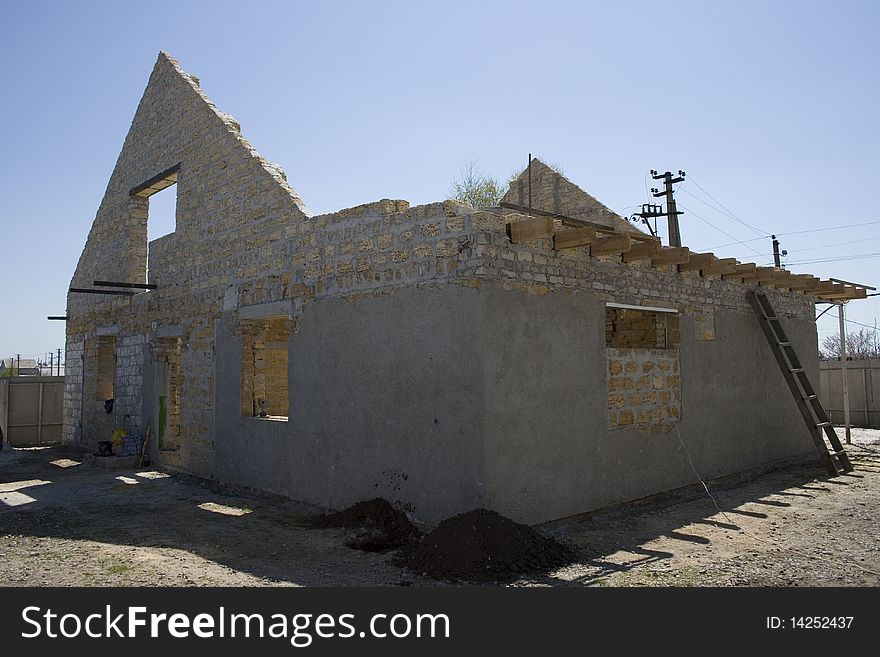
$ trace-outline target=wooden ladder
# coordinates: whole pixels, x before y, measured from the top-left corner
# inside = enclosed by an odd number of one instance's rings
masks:
[[[822,461],[831,475],[836,476],[854,469],[817,394],[812,386],[806,373],[773,308],[764,292],[756,290],[748,293],[749,299],[780,368],[804,418]],[[823,432],[831,446],[831,450],[823,437]]]

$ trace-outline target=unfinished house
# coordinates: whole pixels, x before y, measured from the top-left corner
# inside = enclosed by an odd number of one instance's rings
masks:
[[[802,358],[801,376],[818,380],[815,301],[864,296],[864,288],[666,247],[539,162],[511,186],[502,207],[476,210],[450,200],[412,208],[406,201],[385,199],[325,215],[312,216],[277,166],[265,161],[242,136],[237,122],[208,101],[197,80],[163,52],[151,74],[71,282],[68,298],[64,441],[93,447],[117,426],[136,436],[154,428],[148,451],[151,463],[332,508],[382,495],[428,523],[480,506],[522,521],[537,523],[695,483],[682,442],[702,476],[713,478],[816,452],[819,421],[808,427],[803,404],[793,400],[790,374],[778,368],[765,324],[773,322],[788,335],[776,345]],[[151,196],[176,192],[175,231],[147,243]],[[755,315],[755,291],[766,303],[762,318]]]

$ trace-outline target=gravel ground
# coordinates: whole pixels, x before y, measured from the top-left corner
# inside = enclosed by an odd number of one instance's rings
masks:
[[[306,505],[259,495],[244,495],[185,476],[145,470],[111,471],[91,465],[83,452],[67,448],[0,451],[0,586],[131,586],[436,585],[435,581],[393,565],[393,553],[365,553],[346,547],[347,531],[307,527],[321,510]],[[718,508],[706,494],[695,494],[605,510],[547,524],[540,529],[576,548],[577,562],[539,577],[519,580],[514,585],[561,586],[802,586],[811,585],[880,586],[880,430],[856,430],[850,454],[857,469],[848,475],[829,479],[817,466],[799,466],[771,472],[737,486],[710,487]]]

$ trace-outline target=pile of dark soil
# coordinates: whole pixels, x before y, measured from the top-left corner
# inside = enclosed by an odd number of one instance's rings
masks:
[[[495,512],[484,509],[477,509],[442,521],[432,532],[411,545],[403,549],[399,558],[401,564],[437,579],[460,579],[481,581],[507,579],[523,573],[547,570],[570,562],[573,555],[570,549],[542,535],[528,526],[518,523]]]
[[[344,510],[324,516],[315,523],[318,528],[339,528],[357,530],[346,542],[349,547],[366,551],[376,552],[399,547],[416,537],[420,534],[401,510],[395,508],[384,498],[377,498],[360,502]]]

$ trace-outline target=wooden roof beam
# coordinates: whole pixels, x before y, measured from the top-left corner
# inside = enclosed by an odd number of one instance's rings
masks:
[[[554,249],[559,250],[584,246],[588,246],[598,239],[597,231],[591,227],[578,227],[559,231],[554,234]]]
[[[867,290],[863,288],[859,288],[852,286],[844,285],[835,283],[835,289],[829,293],[822,293],[821,298],[829,300],[846,300],[860,298],[866,298],[867,294]],[[836,285],[841,285],[842,289],[838,289]]]
[[[505,202],[500,202],[499,206],[505,209],[509,209],[526,214],[553,218],[559,220],[565,225],[573,227],[579,227],[592,228],[601,233],[608,234],[618,234],[622,232],[612,227],[600,223],[578,218],[567,216],[562,214]],[[659,242],[659,238],[655,236],[644,234],[637,230],[628,233],[632,239],[642,241],[652,241]]]
[[[677,265],[679,272],[698,270],[702,270],[705,267],[711,266],[717,259],[712,253],[691,253],[688,262]]]
[[[759,283],[763,283],[770,284],[773,280],[777,271],[774,267],[756,267],[755,274],[755,280]]]
[[[807,289],[814,283],[818,283],[818,279],[807,274],[793,274],[788,282],[789,289],[795,291],[799,291]]]
[[[622,256],[623,262],[627,263],[650,259],[660,253],[662,248],[660,242],[639,242],[631,246],[630,250],[623,253]]]
[[[543,238],[552,236],[554,233],[553,219],[549,217],[534,217],[507,223],[507,229],[508,235],[513,243],[520,243],[532,241]]]
[[[721,279],[728,280],[738,280],[742,281],[755,279],[756,275],[756,265],[753,263],[746,263],[742,264],[736,264],[735,271],[728,274],[723,274]]]
[[[774,277],[768,282],[764,283],[764,285],[771,285],[779,289],[788,290],[792,276],[790,272],[777,269],[775,272]]]
[[[651,261],[652,267],[659,267],[669,265],[677,265],[687,263],[690,257],[690,250],[686,247],[663,247],[657,256],[652,257]]]
[[[726,274],[730,274],[736,271],[737,263],[735,258],[726,258],[722,259],[717,259],[709,266],[701,269],[701,276],[722,276]]]
[[[590,246],[591,256],[608,255],[615,255],[629,251],[632,247],[632,239],[628,234],[622,233],[604,238],[597,239]]]

